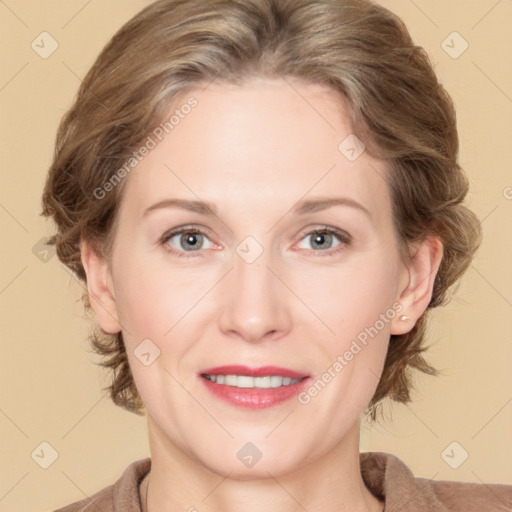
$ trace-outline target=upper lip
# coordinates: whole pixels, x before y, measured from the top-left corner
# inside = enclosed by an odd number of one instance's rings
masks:
[[[266,376],[282,376],[296,379],[300,379],[309,376],[306,374],[289,369],[275,366],[250,367],[239,365],[226,365],[224,366],[213,367],[201,371],[200,374],[217,375],[237,375],[257,377]]]

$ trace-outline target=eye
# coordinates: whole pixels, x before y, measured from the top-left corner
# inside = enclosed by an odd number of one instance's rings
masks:
[[[187,257],[186,252],[197,252],[203,249],[211,249],[216,246],[209,239],[206,234],[197,229],[181,228],[165,234],[161,241],[170,251],[175,253],[179,256]]]
[[[336,229],[326,227],[309,232],[300,241],[298,248],[314,250],[316,252],[323,251],[327,251],[334,248],[340,248],[335,251],[330,251],[335,253],[342,249],[346,245],[350,244],[351,237],[346,233]]]
[[[167,233],[163,236],[160,243],[170,252],[179,257],[190,257],[199,256],[201,250],[208,249],[216,249],[217,247],[209,238],[206,233],[197,228],[183,227]],[[323,227],[312,231],[305,232],[298,246],[301,249],[311,250],[316,253],[325,252],[325,256],[335,254],[349,245],[351,241],[351,237],[348,233],[334,228],[327,227]]]

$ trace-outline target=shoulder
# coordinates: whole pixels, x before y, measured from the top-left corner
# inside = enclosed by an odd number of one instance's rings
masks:
[[[417,478],[419,483],[429,483],[433,492],[442,503],[451,511],[458,511],[465,512],[472,510],[481,512],[502,511],[512,512],[512,485],[508,485],[496,483],[477,483],[441,480],[439,481],[432,481],[422,478]]]
[[[365,483],[371,492],[385,500],[386,506],[385,511],[404,510],[415,510],[415,512],[445,512],[449,511],[456,512],[512,512],[512,485],[496,483],[476,483],[447,480],[437,480],[420,477],[415,477],[411,471],[404,462],[394,455],[383,452],[366,452],[360,454],[361,473]]]
[[[100,510],[106,512],[114,511],[113,496],[113,485],[112,485],[105,488],[91,496],[67,505],[54,511],[55,512],[87,512],[95,510]]]
[[[103,512],[112,512],[120,510],[124,512],[140,512],[140,502],[139,485],[144,476],[149,472],[151,465],[151,458],[144,458],[131,463],[124,471],[119,479],[113,484],[99,491],[93,495],[53,511],[56,512],[96,512],[100,510]]]

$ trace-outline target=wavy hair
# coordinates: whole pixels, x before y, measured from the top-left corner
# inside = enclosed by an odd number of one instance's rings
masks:
[[[411,368],[434,376],[438,373],[423,357],[428,311],[449,301],[451,288],[466,270],[482,238],[478,217],[462,204],[468,191],[468,181],[458,162],[458,138],[453,101],[438,80],[425,50],[414,44],[404,23],[393,13],[369,0],[158,0],[148,6],[124,25],[109,41],[82,82],[74,102],[61,121],[56,140],[54,156],[42,196],[43,215],[54,219],[58,232],[51,238],[60,260],[85,284],[86,276],[80,257],[80,242],[83,238],[93,243],[99,254],[110,255],[123,188],[123,182],[99,201],[93,192],[106,184],[155,126],[162,122],[170,103],[188,90],[214,80],[240,85],[254,77],[296,79],[326,85],[340,93],[348,106],[354,130],[370,154],[387,162],[395,228],[405,258],[407,245],[432,234],[439,237],[445,249],[429,306],[410,332],[402,335],[392,335],[381,379],[366,411],[373,421],[384,397],[403,403],[410,402]],[[111,369],[112,379],[108,389],[114,403],[140,415],[145,411],[132,376],[121,332],[110,336],[97,327],[90,338],[95,351],[103,356],[100,364]],[[82,298],[87,312],[92,311],[86,291]]]

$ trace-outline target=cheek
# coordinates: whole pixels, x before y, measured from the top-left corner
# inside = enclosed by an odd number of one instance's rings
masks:
[[[315,317],[305,323],[309,338],[316,341],[318,350],[320,378],[319,389],[325,384],[329,389],[315,407],[321,402],[335,404],[344,403],[348,410],[358,411],[363,409],[372,397],[383,369],[390,337],[391,322],[397,314],[396,290],[397,286],[397,261],[390,252],[386,259],[379,257],[385,251],[374,251],[354,259],[345,266],[323,270],[315,273],[315,286],[301,287],[302,298],[321,320],[321,325]],[[336,415],[341,414],[333,404],[332,414]],[[318,391],[311,389],[313,395]],[[312,397],[305,396],[306,401]]]
[[[385,259],[378,255],[387,253],[382,249],[369,252],[363,255],[355,255],[341,265],[325,267],[318,266],[308,272],[292,269],[293,286],[300,298],[334,333],[336,337],[354,336],[361,330],[372,325],[384,314],[392,315],[394,311],[392,307],[396,299],[398,269],[396,257],[388,252]],[[305,278],[309,274],[309,279]]]
[[[374,256],[370,256],[353,265],[334,271],[316,274],[317,287],[311,288],[306,300],[327,328],[322,330],[322,335],[318,337],[318,321],[307,321],[308,337],[316,341],[318,361],[315,366],[319,372],[311,386],[299,398],[299,402],[309,407],[312,416],[324,418],[325,424],[335,424],[337,429],[350,422],[363,411],[373,396],[382,373],[389,343],[391,322],[397,314],[396,291],[396,275],[392,259],[383,260]]]
[[[183,266],[173,266],[166,263],[156,262],[147,257],[139,257],[132,255],[129,260],[120,261],[117,268],[116,299],[119,318],[125,330],[138,336],[161,339],[183,318],[196,306],[215,282],[214,270],[183,268]]]
[[[126,259],[117,266],[119,279],[116,288],[116,300],[130,365],[139,393],[149,410],[153,405],[158,408],[162,400],[162,390],[168,389],[173,381],[171,376],[184,372],[189,375],[196,371],[187,354],[204,334],[204,328],[210,319],[205,309],[209,299],[208,293],[219,278],[214,269],[184,268],[180,266],[163,265],[155,263],[149,265],[144,257],[138,258],[133,254],[130,260]]]

